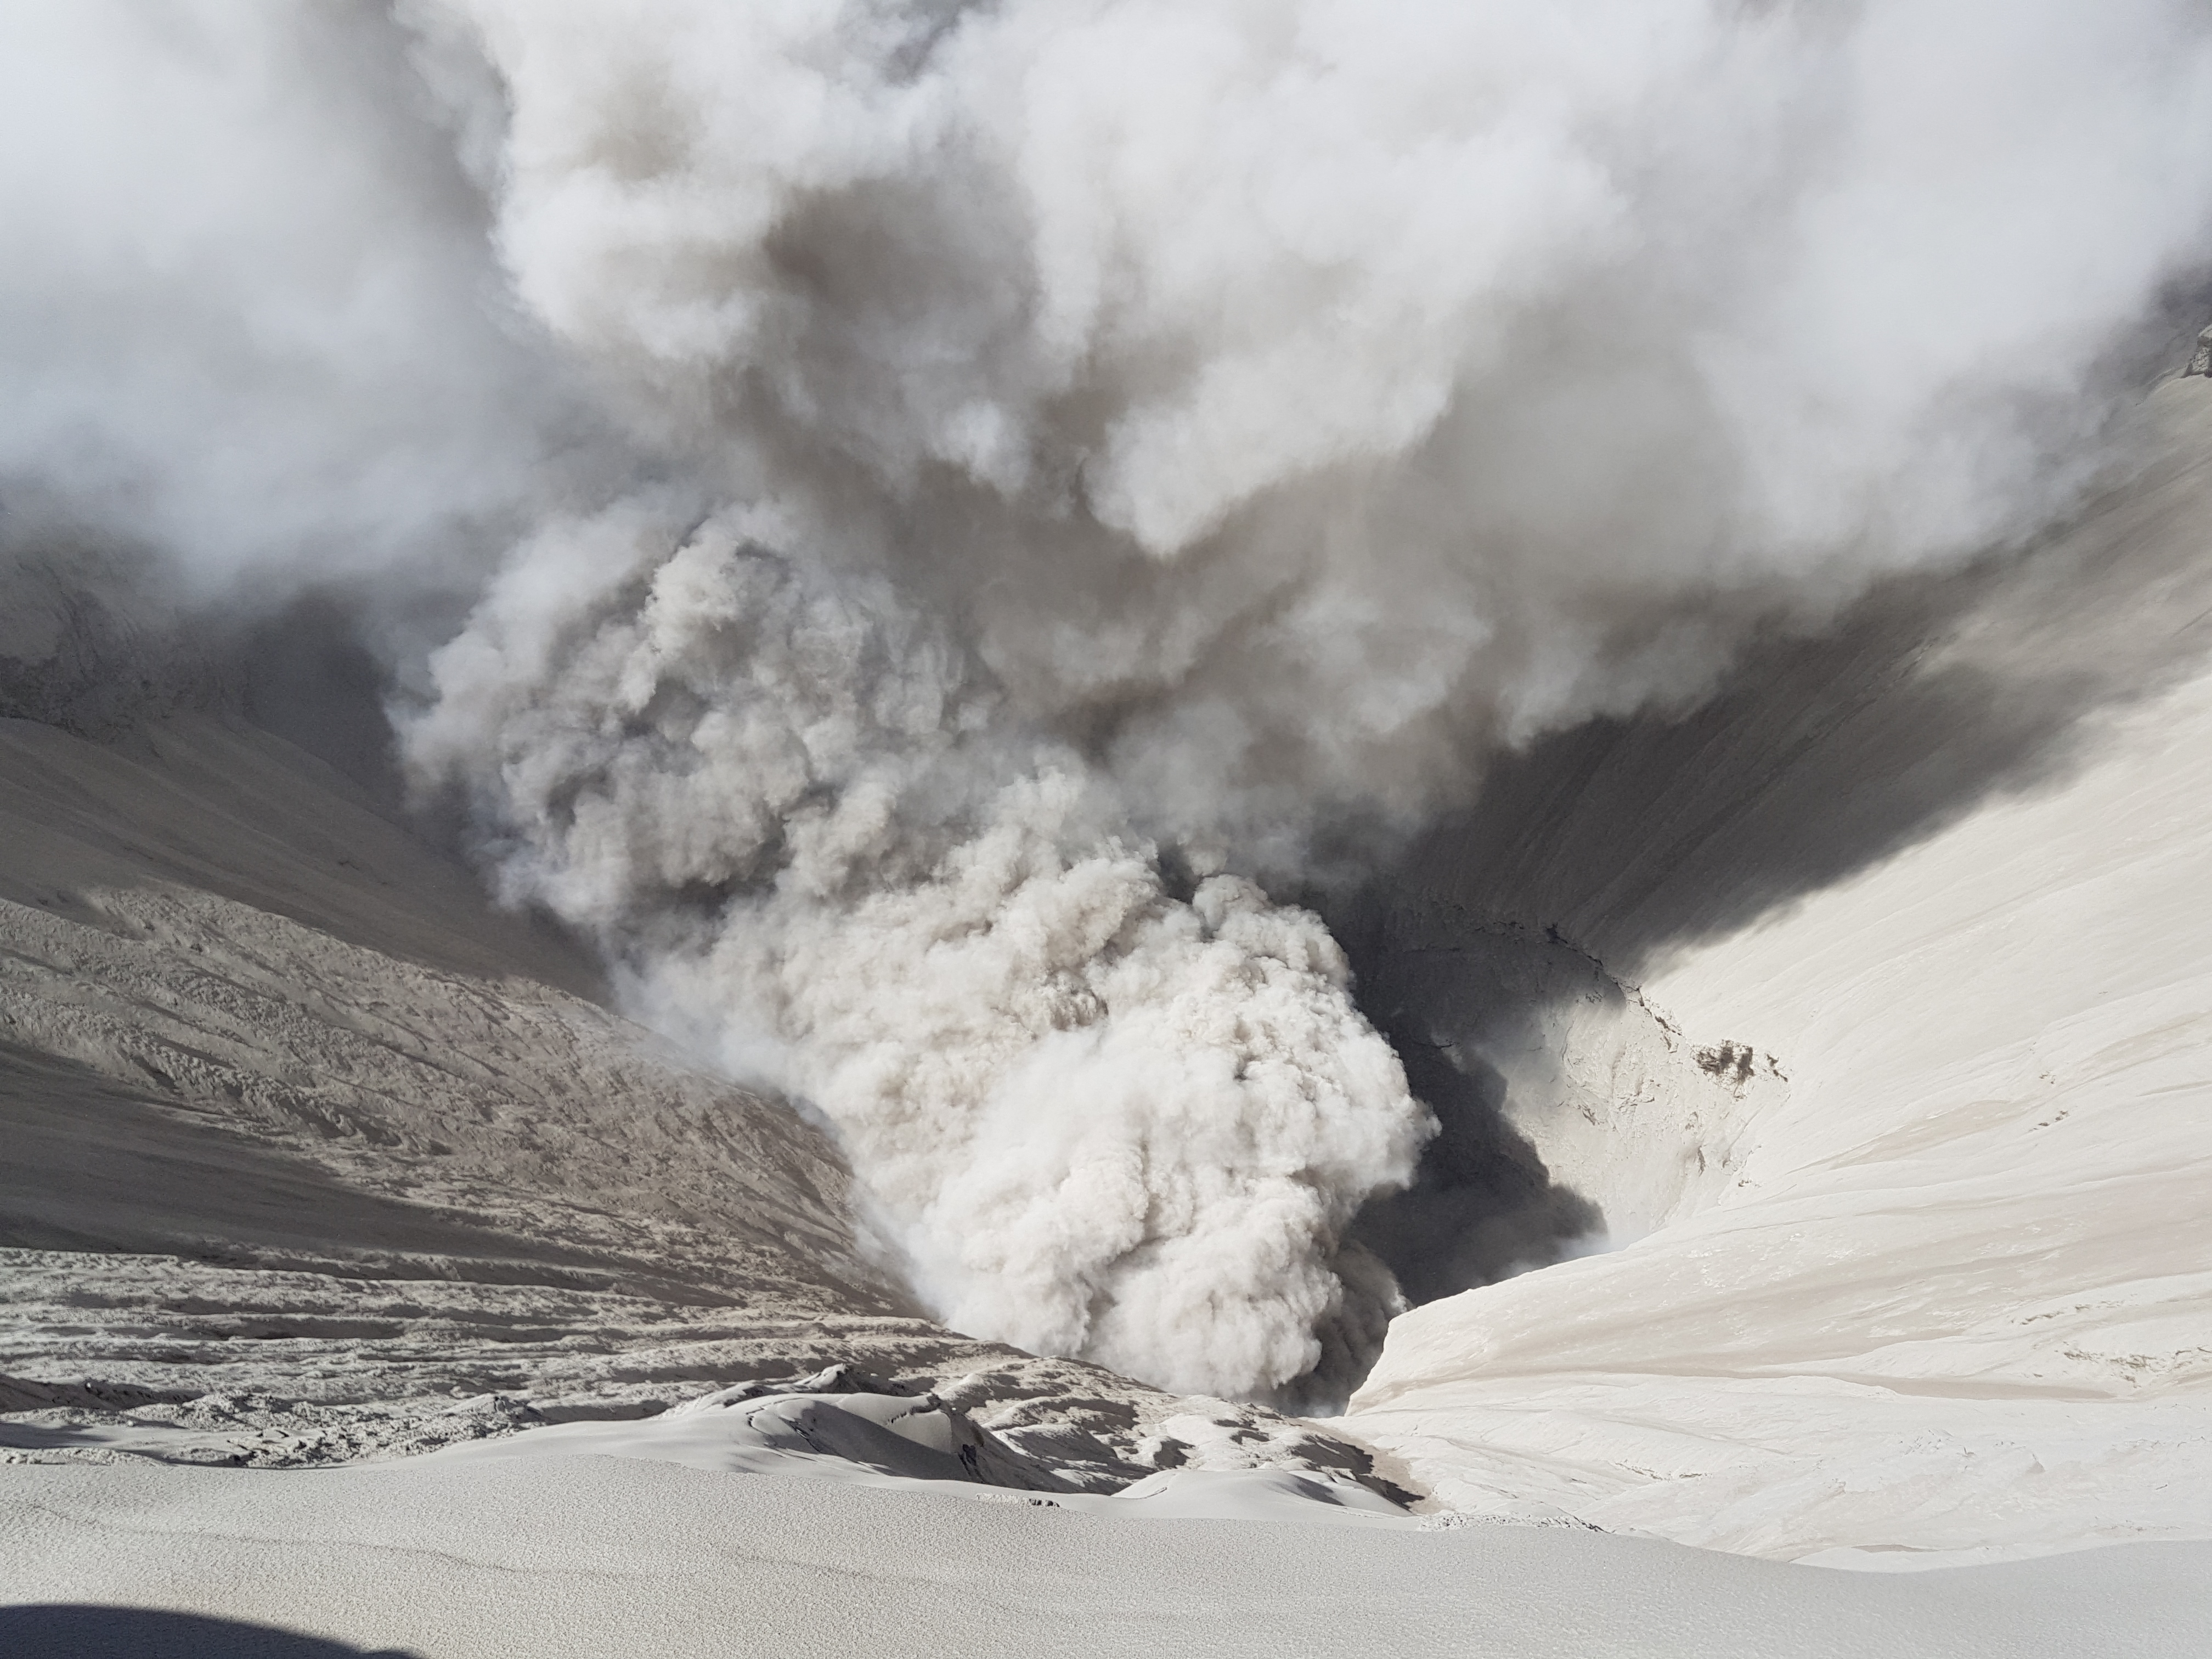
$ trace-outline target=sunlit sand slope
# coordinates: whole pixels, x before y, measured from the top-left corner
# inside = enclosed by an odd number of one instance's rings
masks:
[[[538,1654],[872,1656],[1231,1656],[1444,1654],[1535,1659],[1683,1655],[1702,1659],[2071,1659],[2086,1653],[2178,1654],[2200,1651],[2204,1546],[2171,1545],[1896,1578],[1821,1572],[1571,1528],[1476,1527],[1425,1532],[1407,1520],[1358,1523],[1139,1519],[1000,1500],[766,1479],[608,1457],[459,1464],[438,1457],[372,1468],[291,1474],[152,1468],[16,1470],[0,1491],[0,1551],[11,1600],[108,1605],[107,1632],[160,1631],[123,1609],[164,1608],[288,1627],[362,1650],[398,1650],[428,1659]],[[65,1631],[81,1640],[92,1616],[36,1610],[0,1608],[0,1644]],[[233,1639],[174,1651],[292,1653],[249,1646]]]
[[[1478,1508],[1545,1502],[1600,1523],[1766,1556],[1891,1565],[2057,1550],[2114,1540],[2212,1536],[2212,678],[2186,678],[2154,696],[2088,715],[2059,774],[1990,799],[1927,838],[1734,934],[1681,950],[1644,980],[1644,996],[1690,1031],[1723,1034],[1778,1058],[1788,1086],[1763,1093],[1729,1183],[1702,1207],[1624,1248],[1428,1305],[1399,1321],[1351,1419],[1454,1502]],[[2107,643],[2177,662],[2200,648],[2212,538],[2204,381],[2169,385],[2153,404],[2176,453],[2075,532],[2087,557],[2120,556],[2126,538],[2167,538],[2173,575],[2141,598],[2126,628],[2099,617]]]

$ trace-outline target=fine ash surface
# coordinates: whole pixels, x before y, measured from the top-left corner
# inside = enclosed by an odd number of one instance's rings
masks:
[[[624,1458],[514,1459],[477,1464],[434,1457],[307,1474],[161,1468],[14,1469],[0,1489],[0,1540],[17,1606],[0,1607],[0,1641],[24,1652],[98,1652],[88,1636],[170,1638],[173,1650],[359,1659],[364,1650],[429,1659],[504,1659],[514,1654],[644,1654],[687,1659],[758,1652],[806,1659],[953,1654],[992,1659],[1134,1655],[1247,1659],[1320,1652],[1364,1659],[1437,1652],[1496,1659],[1696,1655],[1698,1659],[2074,1659],[2085,1653],[2200,1653],[2205,1547],[2168,1544],[1942,1573],[1883,1576],[1824,1572],[1576,1528],[1472,1526],[1433,1531],[1378,1516],[1322,1526],[1120,1518],[1131,1501],[977,1502],[946,1487],[893,1491],[755,1478]]]
[[[1531,1095],[1522,1115],[1551,1170],[1613,1217],[1644,1213],[1651,1230],[1617,1248],[1427,1304],[1395,1322],[1382,1359],[1352,1402],[1347,1426],[1403,1459],[1418,1483],[1455,1511],[1515,1511],[1534,1503],[1595,1524],[1712,1548],[1863,1570],[1923,1569],[2142,1540],[2212,1539],[2212,943],[2202,896],[2212,890],[2212,682],[2204,526],[2212,513],[2212,387],[2184,376],[2149,396],[2143,469],[2006,574],[1972,617],[1944,635],[1856,642],[1876,673],[1838,673],[1824,694],[1747,696],[1654,745],[1562,751],[1576,826],[1508,872],[1522,901],[1546,905],[1618,961],[1644,940],[1640,1006],[1747,1040],[1707,1058],[1743,1095],[1717,1144],[1710,1101],[1685,1091],[1616,1109],[1629,1120],[1678,1113],[1678,1148],[1723,1151],[1665,1212],[1650,1205],[1663,1169],[1629,1134],[1609,1167],[1571,1097]],[[2072,742],[2021,768],[2007,728],[2061,687],[2118,677],[2131,689],[2080,722]],[[1470,834],[1425,866],[1431,899],[1476,905],[1496,870]],[[1425,957],[1400,959],[1409,1011],[1448,1040],[1480,1023],[1453,1010],[1453,957],[1420,1001]],[[1983,799],[1933,821],[1914,799],[1928,781],[1989,765],[2007,763]],[[1748,927],[1727,926],[1745,888],[1786,866],[1785,854],[1819,874]],[[1867,827],[1904,808],[1899,830],[1856,870],[1834,859],[1839,812]]]
[[[1172,1468],[1283,1468],[1338,1482],[1371,1476],[1369,1454],[1339,1438],[1254,1407],[1166,1395],[1092,1366],[968,1340],[923,1318],[848,1218],[848,1174],[831,1143],[789,1107],[721,1083],[598,1004],[591,965],[562,939],[486,907],[473,885],[318,761],[233,718],[189,710],[124,729],[106,744],[27,719],[0,721],[0,1108],[9,1156],[0,1164],[0,1459],[15,1462],[118,1458],[289,1468],[424,1451],[552,1424],[641,1419],[720,1391],[921,1401],[973,1455],[965,1478],[1042,1491],[1109,1492]]]

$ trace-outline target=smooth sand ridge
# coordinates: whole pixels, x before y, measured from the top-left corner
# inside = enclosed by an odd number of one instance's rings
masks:
[[[1285,1522],[1130,1521],[1005,1502],[718,1474],[625,1460],[576,1458],[462,1467],[435,1459],[347,1470],[270,1473],[133,1468],[15,1469],[0,1486],[0,1544],[10,1601],[194,1611],[433,1659],[546,1654],[731,1655],[1396,1655],[1411,1651],[1548,1659],[1650,1656],[1730,1659],[1876,1659],[2204,1652],[2200,1593],[2212,1548],[2178,1544],[2105,1551],[2043,1563],[1898,1577],[1835,1574],[1574,1529],[1484,1526],[1426,1533],[1388,1521],[1371,1529]],[[38,1613],[0,1611],[0,1632],[39,1631]]]
[[[1536,1498],[1601,1524],[1773,1557],[1893,1566],[2060,1550],[2123,1539],[2212,1537],[2212,679],[2199,673],[2160,693],[2094,715],[2081,729],[2070,771],[1990,800],[1926,839],[1728,938],[1692,945],[1644,981],[1644,998],[1690,1030],[1725,1033],[1779,1060],[1787,1087],[1766,1090],[1741,1131],[1730,1183],[1699,1207],[1623,1249],[1425,1306],[1398,1322],[1348,1420],[1453,1502],[1479,1508]],[[2119,616],[2075,617],[2088,642],[1993,629],[2008,650],[2100,649],[2201,660],[2212,531],[2212,386],[2170,382],[2151,404],[2177,454],[2074,532],[2089,561],[2162,538],[2174,569]]]

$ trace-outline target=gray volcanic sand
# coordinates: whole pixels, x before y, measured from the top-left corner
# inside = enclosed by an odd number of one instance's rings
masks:
[[[550,1653],[694,1655],[1512,1655],[1517,1659],[1695,1654],[1701,1659],[1875,1659],[2203,1653],[2200,1589],[2208,1553],[2194,1546],[2150,1546],[2034,1563],[1906,1576],[1842,1574],[1575,1529],[1486,1526],[1424,1533],[1405,1521],[1336,1526],[1265,1521],[1129,1520],[975,1498],[715,1474],[629,1460],[578,1458],[459,1466],[434,1458],[370,1468],[289,1474],[159,1468],[16,1470],[0,1492],[0,1537],[13,1600],[190,1609],[444,1659]]]
[[[842,1363],[917,1394],[933,1386],[1003,1430],[1079,1431],[1053,1463],[1079,1483],[1109,1490],[1178,1456],[1152,1429],[1191,1405],[1081,1364],[1042,1361],[936,1327],[860,1246],[848,1218],[848,1176],[835,1148],[789,1108],[722,1083],[592,1000],[596,974],[562,938],[489,908],[468,873],[437,857],[332,770],[266,732],[206,714],[183,713],[100,744],[44,723],[0,722],[0,1457],[46,1459],[138,1451],[204,1462],[283,1467],[413,1449],[577,1418],[635,1418],[711,1389],[757,1377],[797,1379]],[[1240,1433],[1231,1460],[1352,1471],[1365,1455],[1256,1409],[1204,1401],[1211,1439]]]

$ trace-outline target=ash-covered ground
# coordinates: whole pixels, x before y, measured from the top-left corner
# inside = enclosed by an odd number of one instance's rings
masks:
[[[991,1476],[1012,1486],[1109,1492],[1164,1468],[1275,1467],[1377,1480],[1366,1451],[1256,1407],[1173,1396],[1080,1362],[1042,1359],[934,1325],[855,1231],[848,1174],[831,1141],[791,1105],[737,1089],[605,1008],[595,965],[556,931],[492,908],[469,873],[432,850],[357,783],[246,719],[243,674],[118,609],[40,580],[19,587],[19,620],[52,608],[46,657],[9,660],[17,684],[46,686],[48,700],[0,723],[0,1456],[15,1462],[135,1456],[284,1468],[418,1451],[544,1424],[637,1418],[745,1382],[794,1383],[842,1366],[817,1392],[933,1395],[997,1450]],[[167,697],[131,704],[111,691],[143,660],[171,681]],[[100,703],[65,696],[73,664]]]

